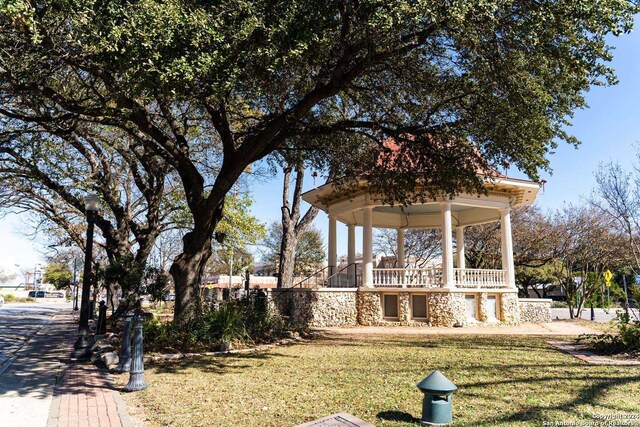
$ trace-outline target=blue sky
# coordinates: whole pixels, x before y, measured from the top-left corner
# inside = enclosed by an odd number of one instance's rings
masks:
[[[617,73],[619,84],[612,87],[595,87],[586,95],[590,108],[577,111],[572,121],[573,125],[569,130],[583,142],[577,149],[565,144],[560,146],[549,158],[553,174],[543,172],[542,177],[547,180],[544,193],[539,195],[536,203],[544,209],[556,209],[562,207],[563,203],[579,203],[582,198],[588,196],[595,183],[594,173],[601,162],[618,161],[627,169],[631,168],[635,160],[635,146],[640,140],[640,29],[634,33],[610,40],[611,44],[616,47],[612,64]],[[19,264],[21,269],[32,271],[36,263],[42,262],[43,244],[21,235],[18,230],[26,228],[26,216],[10,215],[0,220],[0,265],[7,269],[16,269],[15,264]],[[280,219],[281,184],[282,176],[251,186],[252,194],[255,201],[251,211],[267,224]],[[338,254],[346,252],[346,228],[338,226]],[[326,235],[327,217],[321,213],[315,221],[316,226]],[[309,177],[305,184],[305,189],[312,189],[313,183]],[[514,177],[523,177],[514,172]],[[356,240],[360,239],[359,229]]]

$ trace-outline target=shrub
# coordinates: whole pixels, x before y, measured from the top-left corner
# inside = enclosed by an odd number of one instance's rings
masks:
[[[235,343],[241,345],[269,342],[287,335],[294,327],[277,314],[268,309],[265,304],[250,299],[239,301],[226,301],[211,308],[204,309],[200,315],[188,321],[163,323],[156,319],[149,320],[145,326],[145,347],[151,351],[198,351],[217,350],[223,344]]]
[[[218,340],[224,343],[230,343],[234,341],[246,341],[249,337],[245,325],[247,319],[249,314],[247,310],[237,303],[228,301],[221,304],[218,308],[210,310],[204,315],[204,320],[207,325],[206,329],[207,333],[207,338],[214,340]]]
[[[27,302],[33,302],[37,301],[33,298],[25,297],[17,297],[13,294],[5,294],[7,295],[3,295],[6,303]]]
[[[628,314],[623,313],[619,313],[616,319],[616,326],[618,330],[618,334],[609,334],[581,335],[576,341],[586,341],[592,349],[599,353],[612,354],[626,352],[636,352],[640,351],[640,321],[630,321]]]

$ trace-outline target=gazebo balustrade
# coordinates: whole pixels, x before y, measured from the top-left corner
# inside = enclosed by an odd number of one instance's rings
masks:
[[[375,268],[373,271],[373,284],[373,288],[444,288],[442,268]],[[490,289],[507,288],[508,284],[507,280],[508,276],[507,270],[479,269],[453,268],[453,283],[456,288],[475,289]]]

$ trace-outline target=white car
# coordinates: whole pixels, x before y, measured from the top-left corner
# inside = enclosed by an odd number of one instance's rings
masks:
[[[4,298],[1,294],[0,296],[0,307],[2,307],[4,303]]]

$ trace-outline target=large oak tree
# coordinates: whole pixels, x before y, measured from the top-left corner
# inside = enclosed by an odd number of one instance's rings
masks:
[[[335,172],[370,171],[367,177],[375,186],[384,183],[390,200],[406,201],[417,180],[431,184],[426,190],[451,194],[461,190],[476,191],[482,189],[476,172],[508,161],[536,180],[539,169],[548,166],[544,155],[559,141],[577,142],[563,130],[574,109],[585,106],[583,92],[593,84],[613,83],[613,72],[604,64],[611,56],[604,37],[631,30],[634,7],[629,1],[609,0],[441,2],[405,0],[253,1],[164,1],[9,0],[0,4],[0,104],[4,114],[40,121],[72,120],[119,128],[162,157],[179,173],[194,227],[183,238],[183,250],[170,269],[176,285],[176,314],[190,316],[197,305],[199,278],[211,252],[211,237],[222,214],[225,197],[246,166],[287,145],[324,152],[351,142],[357,150]],[[394,170],[376,169],[372,154],[388,136],[401,141],[401,150],[411,151],[410,161],[396,163]],[[219,161],[202,165],[197,147],[203,141],[218,150]]]

